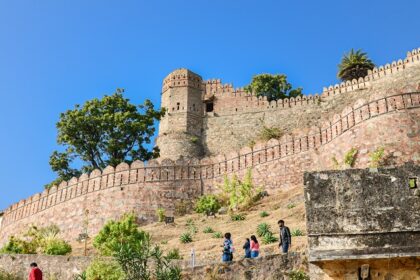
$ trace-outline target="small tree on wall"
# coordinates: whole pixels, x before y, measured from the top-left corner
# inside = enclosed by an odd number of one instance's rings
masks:
[[[57,184],[74,176],[78,176],[83,172],[89,172],[95,169],[103,170],[107,165],[115,166],[122,162],[130,163],[136,160],[148,160],[159,156],[159,151],[157,147],[150,150],[144,145],[151,143],[151,138],[155,132],[155,121],[160,120],[164,113],[164,109],[155,110],[153,104],[147,99],[143,105],[136,106],[130,103],[123,95],[124,89],[117,89],[113,95],[105,96],[101,99],[92,99],[81,106],[77,104],[74,109],[62,113],[57,124],[58,134],[57,143],[67,148],[62,152],[54,151],[50,157],[50,166],[58,175],[58,179],[47,186]],[[82,164],[81,168],[72,168],[71,164],[77,158]]]
[[[287,76],[283,74],[261,74],[253,76],[251,83],[247,86],[245,88],[246,91],[254,94],[257,96],[266,96],[268,101],[276,100],[281,99],[302,96],[302,88],[293,89],[291,84],[287,80]]]

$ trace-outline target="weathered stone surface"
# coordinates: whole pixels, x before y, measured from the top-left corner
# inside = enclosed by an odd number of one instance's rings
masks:
[[[219,279],[240,280],[244,279],[261,280],[288,279],[286,276],[289,271],[298,269],[307,270],[306,256],[296,253],[291,253],[287,254],[267,256],[252,260],[250,259],[235,261],[229,264],[211,263],[191,269],[189,261],[173,261],[173,263],[183,268],[183,279],[187,280],[204,279]],[[46,279],[73,280],[74,276],[84,271],[94,258],[90,257],[49,256],[35,255],[0,255],[0,269],[16,274],[23,279],[27,279],[30,263],[36,262],[43,272]],[[217,278],[207,278],[213,275]]]
[[[309,249],[309,261],[322,268],[331,279],[341,279],[344,274],[356,273],[356,280],[358,268],[363,264],[371,265],[371,274],[384,276],[388,273],[395,275],[410,275],[415,278],[390,278],[394,279],[415,279],[420,276],[418,269],[420,261],[420,198],[415,194],[420,180],[420,166],[407,164],[399,167],[372,169],[353,169],[338,171],[307,172],[304,176],[305,188],[305,200]],[[322,276],[314,279],[330,279]],[[388,268],[383,264],[391,264]]]
[[[202,267],[198,267],[193,270],[189,269],[184,270],[184,279],[199,280],[213,279],[224,280],[276,280],[289,279],[288,273],[293,270],[299,270],[306,271],[306,256],[292,253],[289,254],[275,255],[263,257],[255,259],[245,259],[229,263],[223,263],[210,265]]]
[[[31,255],[0,255],[0,269],[14,273],[22,279],[27,279],[30,270],[29,265],[35,261],[43,272],[45,279],[49,279],[70,280],[74,279],[74,276],[84,271],[89,264],[94,258],[88,257],[53,256]]]

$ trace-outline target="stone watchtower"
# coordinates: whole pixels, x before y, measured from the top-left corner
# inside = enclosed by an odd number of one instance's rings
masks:
[[[169,158],[173,160],[181,158],[200,158],[203,154],[202,138],[203,98],[203,93],[202,78],[198,75],[186,69],[178,69],[171,73],[164,79],[161,98],[161,106],[166,108],[167,112],[160,122],[159,127],[159,133],[157,139],[157,144],[160,149],[160,158]]]

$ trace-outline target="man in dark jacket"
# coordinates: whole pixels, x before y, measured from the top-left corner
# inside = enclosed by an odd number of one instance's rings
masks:
[[[41,280],[43,279],[42,275],[42,271],[39,269],[36,263],[31,263],[30,266],[31,269],[29,275],[29,280]]]
[[[281,247],[283,253],[287,253],[291,244],[291,234],[289,228],[284,225],[284,221],[279,219],[278,224],[280,228],[280,236],[279,241],[280,239],[279,247]]]

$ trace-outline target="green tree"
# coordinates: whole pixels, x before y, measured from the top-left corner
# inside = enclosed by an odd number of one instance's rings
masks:
[[[360,49],[356,51],[352,48],[349,53],[345,54],[342,58],[341,62],[338,66],[338,72],[337,77],[343,81],[349,81],[360,78],[360,77],[364,77],[368,74],[368,70],[372,70],[375,66],[371,59],[368,58],[367,53],[363,52]]]
[[[58,174],[58,180],[52,182],[56,184],[63,180],[68,180],[74,176],[78,176],[83,172],[87,172],[97,169],[103,170],[108,165],[115,166],[122,162],[130,163],[136,160],[147,160],[159,156],[159,151],[157,147],[150,150],[143,144],[151,144],[151,138],[155,132],[155,121],[159,120],[164,114],[164,109],[156,110],[150,100],[146,100],[143,105],[136,106],[130,103],[123,95],[124,90],[118,89],[113,95],[105,96],[101,99],[95,99],[88,101],[81,106],[77,104],[74,109],[62,113],[57,124],[58,134],[57,142],[65,147],[64,152],[54,151],[50,157],[50,167]],[[82,162],[82,169],[71,168],[71,164],[75,158]]]
[[[134,215],[130,214],[123,217],[123,218],[117,221],[113,220],[108,221],[94,239],[93,246],[103,255],[107,256],[111,256],[113,251],[117,244],[132,244],[129,246],[134,247],[140,243],[136,242],[139,240],[145,240],[149,238],[149,236],[146,232],[138,230],[138,226],[136,223],[136,219]]]
[[[245,87],[246,91],[254,94],[257,96],[266,96],[268,101],[283,99],[287,98],[294,97],[302,96],[302,88],[292,89],[292,85],[287,81],[287,76],[283,74],[261,74],[253,76],[251,83]]]

